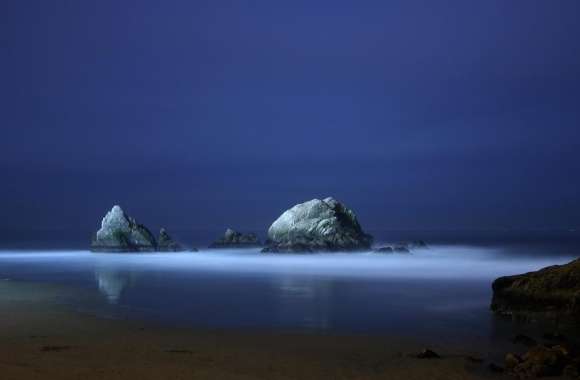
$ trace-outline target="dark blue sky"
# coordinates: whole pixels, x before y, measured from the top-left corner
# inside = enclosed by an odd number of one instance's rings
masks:
[[[399,1],[208,1],[45,1],[3,0],[0,4],[0,105],[1,228],[95,228],[106,210],[115,202],[147,224],[184,228],[223,227],[263,230],[286,208],[299,201],[332,195],[356,209],[364,227],[398,229],[437,228],[566,228],[580,225],[580,2],[575,0]]]

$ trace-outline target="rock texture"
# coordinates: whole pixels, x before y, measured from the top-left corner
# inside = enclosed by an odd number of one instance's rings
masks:
[[[212,248],[241,248],[258,247],[262,245],[256,235],[252,233],[243,234],[232,229],[228,228],[225,232],[223,237],[217,240],[209,246]]]
[[[511,375],[517,378],[522,379],[545,377],[549,377],[565,375],[570,378],[578,378],[578,367],[580,363],[580,359],[574,349],[561,345],[548,346],[544,345],[536,345],[521,356],[512,352],[505,355],[505,370]]]
[[[266,252],[305,252],[328,251],[346,251],[369,250],[372,242],[372,237],[363,231],[354,212],[341,203],[330,197],[323,200],[315,199],[296,205],[282,214],[270,227],[268,231],[268,247],[262,251]]]
[[[567,264],[547,267],[535,272],[512,276],[501,277],[492,282],[493,295],[491,309],[498,314],[509,315],[519,319],[533,320],[538,319],[562,319],[580,320],[580,258]]]
[[[185,250],[180,244],[173,240],[164,228],[161,228],[159,235],[157,249],[158,251],[167,252],[179,252]]]
[[[105,252],[128,252],[155,251],[157,247],[155,239],[149,230],[124,213],[120,206],[116,205],[106,214],[101,223],[101,227],[97,232],[93,239],[91,246],[91,250]]]
[[[421,240],[415,240],[417,241],[403,242],[395,243],[382,246],[374,249],[373,252],[386,254],[391,253],[411,253],[411,250],[425,248],[427,248],[427,244]]]
[[[373,252],[378,253],[411,253],[411,251],[408,245],[399,243],[400,244],[389,245],[380,247],[373,250]]]

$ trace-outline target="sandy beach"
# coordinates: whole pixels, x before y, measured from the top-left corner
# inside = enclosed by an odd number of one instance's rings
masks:
[[[442,359],[418,359],[412,356],[424,347],[425,342],[379,336],[340,336],[238,331],[204,331],[161,327],[137,322],[101,319],[69,311],[53,303],[59,289],[50,285],[39,288],[38,284],[1,281],[0,288],[0,376],[3,380],[22,379],[293,379],[459,379],[502,378],[486,370],[484,365],[467,357],[483,354],[449,347],[431,347],[441,355]]]

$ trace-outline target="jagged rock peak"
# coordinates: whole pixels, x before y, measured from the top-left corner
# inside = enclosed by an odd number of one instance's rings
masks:
[[[96,232],[90,248],[94,251],[127,252],[150,251],[154,251],[157,245],[155,239],[149,230],[144,226],[138,223],[135,219],[128,216],[119,205],[114,205],[101,221],[101,228]]]

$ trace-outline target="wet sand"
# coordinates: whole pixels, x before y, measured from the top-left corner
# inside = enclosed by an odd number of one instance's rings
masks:
[[[442,359],[418,359],[412,356],[426,346],[424,342],[381,336],[340,336],[238,331],[204,331],[162,327],[137,322],[101,319],[72,312],[55,304],[60,289],[47,285],[38,290],[40,285],[0,281],[0,380],[23,379],[270,379],[461,379],[504,378],[488,371],[484,364],[471,361],[467,356],[481,357],[484,353],[449,347],[429,346],[442,355]]]

